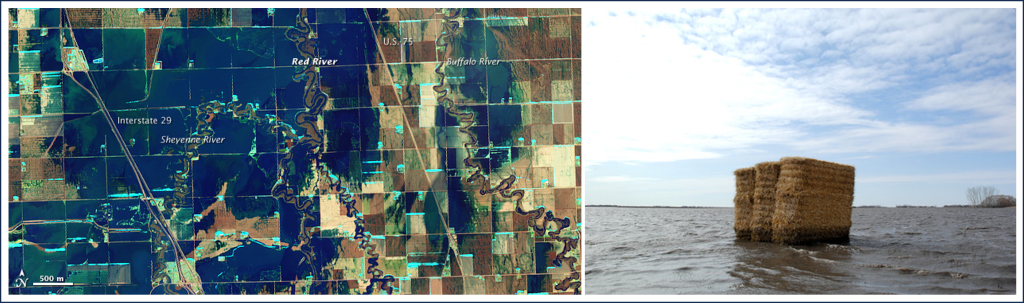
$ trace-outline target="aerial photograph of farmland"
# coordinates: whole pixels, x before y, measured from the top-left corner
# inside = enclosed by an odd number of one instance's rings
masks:
[[[7,49],[5,187],[4,298],[46,298],[38,295],[258,294],[281,295],[566,295],[581,294],[581,8],[63,8],[4,2]]]

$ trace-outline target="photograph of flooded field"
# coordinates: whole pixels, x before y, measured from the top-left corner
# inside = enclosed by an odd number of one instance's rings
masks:
[[[616,40],[589,39],[588,55],[618,59],[587,69],[589,73],[632,77],[589,77],[583,82],[591,95],[587,121],[602,121],[587,126],[588,148],[585,173],[585,293],[589,295],[900,294],[931,295],[958,294],[992,295],[994,301],[1020,295],[1018,201],[1021,195],[1018,150],[1021,104],[1018,74],[1019,14],[1013,9],[692,9],[642,7],[589,11],[584,31],[605,33]],[[636,45],[643,45],[643,60],[636,57]]]

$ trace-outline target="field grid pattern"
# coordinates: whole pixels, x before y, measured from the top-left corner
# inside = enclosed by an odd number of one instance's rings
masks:
[[[237,8],[233,9],[40,8],[10,10],[9,122],[9,246],[10,294],[580,294],[581,112],[580,9],[336,9]]]

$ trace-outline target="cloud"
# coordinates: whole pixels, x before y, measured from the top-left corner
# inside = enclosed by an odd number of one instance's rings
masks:
[[[974,82],[955,83],[931,88],[921,97],[904,103],[902,109],[923,113],[929,118],[925,121],[913,122],[900,122],[878,121],[858,126],[851,126],[823,136],[804,141],[795,145],[796,149],[832,152],[878,152],[889,151],[910,152],[985,151],[1016,151],[1016,122],[1015,85],[1010,78],[1000,77]]]
[[[997,134],[993,135],[990,130],[1001,127],[1008,129],[1002,133],[1013,132],[1012,128],[1005,127],[1008,123],[1012,125],[1014,121],[999,122],[997,119],[978,123],[961,124],[953,126],[941,126],[907,123],[897,123],[881,122],[873,126],[843,129],[827,134],[792,143],[795,150],[834,153],[910,152],[926,152],[931,153],[957,151],[1014,151],[1015,137],[1011,134],[1001,136]]]
[[[646,182],[656,180],[652,178],[643,177],[621,176],[601,176],[603,177],[588,178],[588,181],[591,181],[605,183],[613,183],[636,182]]]
[[[586,49],[601,49],[606,62],[588,67],[588,74],[596,75],[584,79],[589,94],[588,103],[585,137],[601,139],[588,142],[590,153],[587,157],[590,164],[608,161],[637,162],[668,161],[719,157],[717,150],[749,148],[753,143],[785,142],[801,135],[801,130],[784,127],[793,121],[811,121],[821,123],[855,123],[868,113],[837,102],[818,99],[793,87],[784,80],[769,77],[736,59],[727,57],[686,44],[677,38],[678,32],[673,28],[649,26],[639,18],[627,19],[620,16],[623,22],[597,23],[595,31],[610,31],[608,36],[617,38],[584,40]]]
[[[731,57],[744,58],[751,64],[771,63],[781,65],[797,62],[806,57],[817,57],[827,52],[841,54],[853,65],[883,62],[910,62],[916,65],[929,61],[941,61],[949,71],[955,72],[974,65],[1004,66],[1014,64],[1015,13],[1013,9],[744,9],[740,10],[724,9],[720,10],[684,10],[680,12],[656,12],[652,14],[678,25],[684,37],[708,49]]]
[[[905,175],[871,176],[873,177],[857,177],[856,183],[882,183],[905,182],[918,182],[965,183],[990,184],[1003,184],[1012,183],[1015,179],[1016,171],[1000,171],[988,170],[986,171],[974,171],[950,173],[938,174]]]
[[[730,195],[735,193],[735,178],[731,176],[725,177],[713,177],[689,178],[681,178],[665,181],[666,186],[662,187],[661,190],[675,194],[685,191],[688,195],[711,194],[725,194]]]
[[[1014,114],[1016,96],[1014,79],[1009,76],[996,79],[990,79],[974,82],[957,83],[936,87],[928,91],[923,97],[907,102],[905,108],[912,110],[937,111],[941,110],[960,111],[966,111],[995,116],[1009,113]]]
[[[589,177],[586,181],[598,183],[618,183],[635,191],[639,191],[649,194],[665,194],[672,195],[682,193],[689,195],[698,194],[729,194],[735,192],[735,181],[733,176],[717,176],[694,178],[667,178],[663,179],[657,178],[627,176],[621,175],[611,176]],[[607,190],[606,186],[601,189]]]
[[[1015,89],[1012,77],[1015,63],[1015,12],[1011,9],[968,9],[908,10],[894,9],[686,10],[668,13],[661,9],[654,11],[633,10],[628,14],[591,14],[585,31],[602,33],[599,37],[583,40],[587,58],[599,58],[600,62],[588,64],[584,85],[588,104],[584,131],[588,141],[587,165],[615,162],[638,163],[718,158],[775,145],[810,152],[869,152],[1005,151],[1014,149]],[[864,101],[863,95],[877,95],[880,100]]]

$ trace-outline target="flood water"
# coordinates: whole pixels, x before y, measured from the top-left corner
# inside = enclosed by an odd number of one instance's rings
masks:
[[[587,207],[586,211],[585,250],[585,294],[1016,294],[1016,209],[930,208],[857,208],[853,210],[850,243],[843,244],[784,245],[736,240],[733,228],[734,214],[732,208],[641,208]]]

